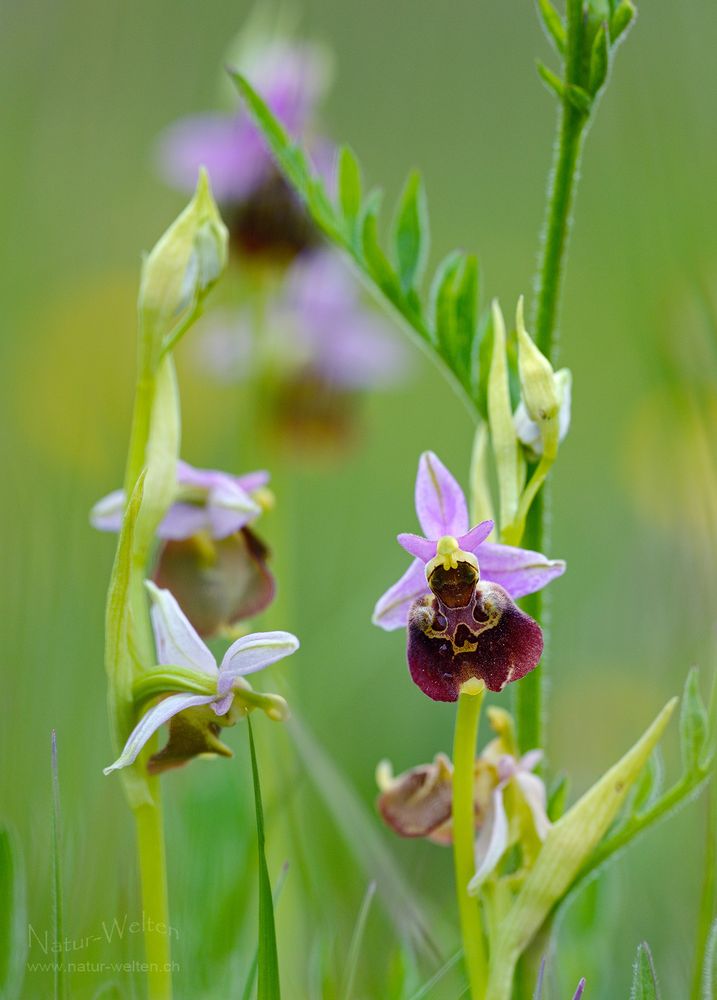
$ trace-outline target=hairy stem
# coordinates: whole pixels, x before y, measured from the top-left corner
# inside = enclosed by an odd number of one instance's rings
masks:
[[[142,900],[142,924],[144,932],[146,962],[148,966],[147,976],[148,1000],[171,1000],[172,992],[169,918],[165,853],[159,780],[155,778],[150,780],[153,796],[153,803],[144,803],[134,810],[137,834],[137,845],[140,869]]]
[[[485,1000],[486,955],[478,900],[468,894],[467,887],[475,871],[474,848],[475,827],[474,810],[474,774],[476,745],[480,713],[485,689],[481,682],[468,682],[463,685],[458,701],[453,750],[453,841],[456,893],[460,918],[464,958],[469,980],[471,1000]]]

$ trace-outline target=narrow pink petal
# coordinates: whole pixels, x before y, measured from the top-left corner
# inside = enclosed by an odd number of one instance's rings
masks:
[[[261,513],[261,508],[241,486],[227,476],[223,476],[221,482],[211,489],[207,503],[207,514],[211,528],[212,538],[224,538],[236,532],[257,518]]]
[[[456,480],[434,453],[429,451],[423,453],[420,459],[415,491],[415,504],[420,525],[425,535],[430,538],[437,539],[444,535],[463,536],[468,530],[469,526],[467,509],[464,494]]]
[[[159,665],[175,665],[201,671],[212,676],[217,675],[217,667],[214,657],[183,613],[176,600],[169,590],[158,588],[152,581],[146,581],[146,586],[150,593],[153,605],[150,611],[154,633]]]
[[[481,546],[477,553],[482,581],[497,583],[504,587],[514,599],[541,589],[554,579],[564,573],[566,566],[563,560],[550,560],[540,553],[514,547],[485,542]]]
[[[170,507],[159,526],[157,532],[158,537],[162,539],[180,541],[191,537],[199,532],[209,530],[210,526],[207,508],[204,504],[199,505],[181,502],[176,502]]]
[[[586,985],[586,981],[584,977],[579,981],[576,991],[574,995],[573,1000],[581,1000]]]
[[[436,556],[436,540],[430,540],[414,534],[405,533],[397,535],[397,539],[399,543],[408,553],[421,560],[425,564]]]
[[[231,688],[233,681],[238,677],[253,673],[295,652],[299,647],[299,641],[293,634],[282,631],[255,633],[243,637],[232,644],[226,652],[220,666],[218,689],[220,695],[226,694]]]
[[[494,527],[494,522],[491,520],[485,520],[474,527],[467,533],[458,538],[459,545],[462,550],[478,555],[478,547],[482,544],[490,534]]]
[[[372,623],[388,631],[406,627],[407,623],[409,610],[414,601],[430,591],[426,582],[424,564],[420,559],[416,559],[400,579],[380,597],[373,612]]]
[[[113,764],[103,770],[105,774],[132,764],[147,742],[159,727],[175,715],[188,708],[196,706],[209,704],[215,699],[214,695],[205,696],[182,693],[178,693],[169,696],[150,709],[142,718],[130,735],[120,756]]]

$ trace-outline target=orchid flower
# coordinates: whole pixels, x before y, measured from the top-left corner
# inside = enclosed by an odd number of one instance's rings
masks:
[[[550,561],[537,552],[486,542],[494,523],[488,519],[470,529],[465,496],[452,475],[431,451],[421,455],[416,486],[416,508],[420,524],[429,537],[407,534],[398,535],[398,541],[415,559],[407,572],[377,603],[372,621],[388,630],[408,624],[407,658],[412,680],[434,701],[457,701],[461,686],[472,677],[481,680],[490,690],[499,691],[508,683],[524,676],[537,665],[544,645],[540,625],[519,609],[512,599],[535,591],[565,571],[563,561]]]
[[[269,473],[262,471],[249,473],[242,476],[232,476],[220,471],[197,469],[180,460],[177,464],[177,497],[160,524],[157,534],[161,539],[182,540],[204,532],[214,539],[224,538],[240,530],[257,518],[263,509],[253,494],[265,488],[269,480]],[[126,501],[124,490],[116,490],[96,503],[90,514],[91,525],[100,530],[120,532]]]
[[[279,173],[264,140],[243,109],[239,107],[234,114],[207,113],[184,118],[167,128],[159,140],[157,152],[158,168],[167,182],[182,191],[192,188],[200,165],[205,166],[211,178],[213,189],[229,228],[232,245],[243,254],[257,254],[291,258],[296,253],[317,242],[318,234],[299,201]],[[276,39],[254,48],[240,66],[287,130],[296,139],[310,137],[316,106],[327,88],[326,58],[317,46]],[[333,169],[333,148],[326,140],[313,138],[310,149],[317,168],[328,175]]]
[[[171,668],[191,682],[192,689],[203,688],[207,693],[193,693],[185,690],[169,694],[147,711],[131,733],[119,758],[104,770],[105,774],[132,764],[153,734],[165,723],[171,722],[170,739],[165,749],[150,759],[149,770],[155,772],[183,763],[199,753],[231,754],[217,738],[220,726],[233,724],[237,717],[260,704],[274,719],[285,715],[285,704],[279,696],[259,695],[252,690],[245,678],[299,649],[299,641],[293,634],[281,631],[249,634],[239,639],[228,648],[218,667],[213,655],[194,629],[171,593],[147,580],[146,585],[152,599],[151,618],[159,667]]]
[[[398,543],[415,558],[404,575],[377,601],[372,622],[387,631],[407,626],[409,609],[417,599],[428,595],[430,591],[426,578],[426,564],[436,556],[439,541],[446,536],[455,538],[460,549],[473,554],[478,560],[481,581],[500,584],[513,600],[541,589],[565,571],[565,563],[560,560],[550,560],[538,552],[486,541],[494,527],[493,521],[485,520],[469,530],[468,509],[463,491],[451,473],[433,452],[424,452],[420,458],[415,490],[415,505],[419,522],[427,538],[411,534],[399,534]]]
[[[551,826],[546,810],[546,793],[543,781],[532,772],[542,757],[542,751],[534,750],[520,757],[505,751],[508,746],[515,751],[514,744],[507,742],[501,732],[476,759],[474,775],[474,810],[476,830],[475,853],[476,871],[468,890],[474,892],[496,869],[509,847],[516,843],[521,845],[523,865],[531,864]],[[376,805],[386,824],[402,837],[425,837],[440,845],[450,845],[452,841],[452,793],[453,771],[450,759],[439,753],[431,764],[419,765],[394,778],[389,762],[383,761],[376,770],[380,792]],[[500,729],[505,712],[491,708],[490,717],[495,729]]]
[[[198,469],[180,460],[177,465],[177,497],[159,526],[157,534],[162,541],[153,578],[159,586],[171,590],[198,632],[205,637],[232,629],[236,624],[256,615],[272,602],[275,592],[275,581],[267,565],[268,549],[250,527],[271,500],[266,487],[270,476],[262,470],[236,477],[219,471]],[[91,511],[91,523],[100,530],[119,531],[125,506],[125,491],[118,490],[99,501]]]

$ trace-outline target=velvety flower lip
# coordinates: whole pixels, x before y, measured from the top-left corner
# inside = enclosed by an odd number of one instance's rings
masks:
[[[168,511],[158,529],[158,537],[167,540],[182,540],[205,531],[214,539],[221,539],[233,534],[252,522],[261,514],[262,509],[251,494],[269,483],[268,472],[259,471],[236,477],[220,471],[199,469],[181,461],[177,465],[177,498]],[[125,492],[118,489],[100,500],[93,508],[90,515],[91,525],[100,530],[118,532],[121,527],[125,504]]]
[[[170,694],[147,711],[130,735],[122,752],[115,762],[104,770],[105,774],[132,764],[147,742],[160,726],[184,711],[202,706],[210,706],[217,718],[227,714],[235,697],[233,687],[239,679],[255,672],[295,652],[299,647],[299,641],[293,634],[281,631],[256,633],[242,637],[228,648],[219,667],[211,652],[198,635],[169,591],[160,589],[148,580],[146,584],[152,600],[151,617],[159,665],[180,667],[209,676],[216,681],[216,693],[205,695],[182,693]]]
[[[198,168],[203,165],[210,175],[215,196],[220,203],[244,201],[276,169],[263,139],[242,108],[232,115],[216,113],[199,114],[182,119],[167,128],[159,140],[156,157],[159,170],[167,182],[182,191],[191,190],[195,184]],[[291,135],[298,139],[307,131],[325,87],[324,61],[318,49],[308,44],[275,41],[262,47],[244,70],[263,98]]]
[[[436,556],[436,547],[441,538],[451,536],[457,540],[459,549],[474,555],[478,561],[481,581],[499,584],[513,600],[538,590],[565,571],[565,563],[561,560],[550,560],[538,552],[486,541],[493,527],[492,521],[484,521],[470,529],[466,500],[462,489],[449,471],[432,451],[421,454],[416,482],[415,503],[418,519],[425,536],[402,534],[398,536],[399,543],[416,559],[399,580],[382,595],[374,608],[373,623],[387,630],[406,627],[410,608],[418,598],[428,595],[429,591],[425,576],[425,564]]]

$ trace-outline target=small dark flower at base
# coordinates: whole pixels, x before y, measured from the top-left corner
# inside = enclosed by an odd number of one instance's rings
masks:
[[[246,527],[227,538],[213,539],[207,535],[195,535],[187,539],[167,541],[161,549],[154,578],[157,585],[172,592],[195,629],[201,636],[211,636],[259,613],[271,603],[275,594],[275,581],[267,565],[268,549],[255,533]]]
[[[203,706],[188,709],[172,717],[169,723],[169,739],[164,748],[149,759],[147,769],[150,774],[157,774],[184,765],[195,756],[206,754],[228,757],[233,757],[232,751],[218,738],[222,727],[231,724],[234,720],[229,720],[230,713],[220,719],[209,706]]]
[[[536,666],[542,653],[543,639],[540,626],[516,606],[505,589],[498,584],[477,582],[477,569],[471,574],[471,563],[458,558],[454,567],[446,570],[440,564],[431,575],[428,582],[435,594],[416,600],[409,613],[407,658],[412,679],[425,694],[437,701],[457,701],[462,683],[471,678],[481,679],[491,691],[500,691],[508,683],[524,676]]]
[[[377,807],[386,824],[401,836],[410,838],[427,837],[443,842],[445,838],[442,834],[447,830],[449,840],[452,805],[452,764],[444,754],[438,754],[432,764],[420,765],[394,778],[390,772],[390,765],[384,761],[376,774],[382,791],[377,800]]]

